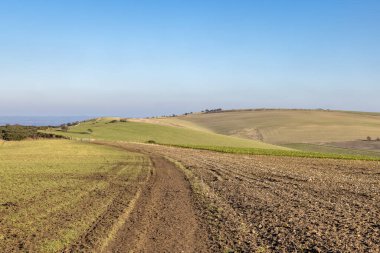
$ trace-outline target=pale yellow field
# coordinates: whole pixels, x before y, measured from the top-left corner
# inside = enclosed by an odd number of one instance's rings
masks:
[[[380,114],[372,113],[361,113],[338,111],[306,110],[259,110],[255,111],[238,111],[218,113],[202,114],[196,114],[171,118],[164,118],[154,119],[164,124],[175,124],[179,126],[201,130],[212,131],[216,133],[230,135],[252,139],[260,139],[266,142],[275,144],[298,143],[314,143],[363,139],[370,135],[373,138],[380,137]]]
[[[127,119],[130,121],[135,122],[139,122],[155,124],[167,126],[171,126],[185,128],[193,129],[194,130],[208,132],[213,133],[214,131],[198,124],[187,120],[184,120],[180,117],[160,117],[158,118],[139,118]]]

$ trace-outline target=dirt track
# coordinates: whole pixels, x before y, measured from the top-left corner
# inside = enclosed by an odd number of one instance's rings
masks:
[[[64,252],[207,252],[207,238],[205,230],[201,228],[196,210],[190,184],[178,167],[160,155],[150,154],[132,147],[120,147],[129,151],[143,153],[151,162],[149,173],[142,174],[133,184],[124,185],[116,181],[119,194],[106,211],[88,230],[80,239],[67,248]],[[114,146],[120,148],[119,145],[98,142],[97,144]]]
[[[103,252],[200,252],[204,251],[204,239],[201,232],[192,203],[190,186],[181,172],[172,163],[161,157],[153,156],[152,159],[154,166],[153,174],[144,189],[131,214],[112,242],[106,248]]]

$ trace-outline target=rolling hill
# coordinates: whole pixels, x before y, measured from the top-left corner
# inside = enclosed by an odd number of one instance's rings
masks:
[[[288,149],[286,148],[264,143],[259,141],[251,140],[204,131],[196,130],[191,128],[179,127],[167,125],[138,122],[122,122],[114,118],[101,118],[83,122],[78,125],[70,127],[68,132],[63,132],[59,129],[51,129],[46,132],[68,136],[74,138],[92,139],[118,141],[140,142],[142,143],[150,141],[161,144],[178,145],[216,146],[237,147],[251,148],[272,149]]]
[[[200,129],[211,132],[226,135],[264,141],[264,142],[279,145],[295,143],[322,143],[329,142],[350,141],[360,139],[364,139],[368,136],[375,138],[380,137],[380,113],[375,113],[317,110],[278,110],[263,109],[259,110],[244,110],[228,111],[217,113],[200,113],[183,116],[153,119],[156,123],[165,124],[169,124],[194,129]]]

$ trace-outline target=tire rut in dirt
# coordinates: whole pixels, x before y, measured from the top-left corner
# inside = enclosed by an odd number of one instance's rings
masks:
[[[150,156],[154,165],[154,171],[150,180],[144,188],[140,197],[134,209],[122,228],[120,229],[115,238],[108,246],[104,252],[204,252],[206,239],[198,223],[197,216],[193,206],[190,185],[180,170],[172,163],[162,157],[156,156]]]
[[[125,211],[130,205],[139,190],[139,186],[144,184],[147,181],[149,169],[139,174],[135,179],[119,175],[120,172],[128,166],[132,166],[137,169],[141,170],[142,162],[134,164],[132,163],[124,164],[120,163],[114,169],[110,175],[104,176],[109,183],[108,187],[102,190],[97,189],[93,191],[86,202],[85,201],[79,209],[86,210],[84,209],[91,207],[92,196],[101,195],[106,200],[107,198],[111,200],[109,204],[105,210],[78,239],[62,251],[64,252],[91,252],[96,251],[102,246],[104,239],[108,235],[110,230],[116,222],[118,217],[122,216]],[[96,179],[96,175],[91,177]],[[146,165],[148,169],[150,167]]]

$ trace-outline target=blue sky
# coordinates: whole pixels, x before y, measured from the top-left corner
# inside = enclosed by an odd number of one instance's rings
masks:
[[[0,115],[103,115],[144,116],[186,112],[218,107],[226,108],[322,108],[373,111],[380,111],[380,1],[360,0],[331,0],[225,1],[221,0],[133,1],[57,0],[53,1],[37,0],[0,0]]]

